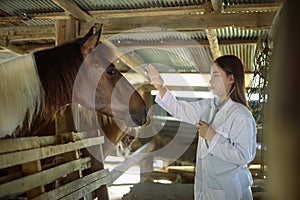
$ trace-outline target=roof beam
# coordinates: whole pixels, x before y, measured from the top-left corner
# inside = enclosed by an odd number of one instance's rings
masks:
[[[6,37],[10,40],[26,40],[31,39],[29,40],[44,39],[55,39],[55,27],[54,25],[50,25],[48,26],[23,26],[5,27],[1,27],[0,30],[0,37]]]
[[[275,12],[284,4],[281,2],[276,2],[274,3],[265,3],[247,4],[227,5],[224,5],[224,12],[261,12],[270,11]]]
[[[208,41],[198,41],[192,40],[190,41],[162,41],[164,42],[158,41],[145,42],[127,43],[123,43],[121,40],[120,43],[115,43],[114,41],[114,45],[118,48],[135,48],[139,49],[150,48],[186,48],[199,47],[199,45],[205,46],[209,45]],[[258,39],[244,40],[236,39],[238,40],[219,40],[219,45],[225,45],[244,44],[256,44]]]
[[[69,0],[52,0],[53,2],[62,8],[68,13],[69,13],[74,17],[79,20],[82,21],[90,22],[93,21],[93,17],[89,14],[84,11],[75,4]]]
[[[168,29],[172,29],[178,31],[190,31],[203,30],[206,28],[221,28],[231,26],[247,29],[265,29],[270,28],[276,12],[263,12],[261,13],[224,13],[208,14],[194,15],[162,16],[136,17],[114,18],[100,20],[98,21],[103,23],[103,34],[113,34],[131,30],[133,33],[135,28],[144,27],[159,27],[163,30]],[[48,26],[25,26],[3,27],[0,28],[0,37],[7,37],[11,40],[21,40],[25,38],[29,38],[34,39],[34,38],[55,39],[55,28],[53,24]],[[80,29],[79,36],[83,36],[89,30],[92,25],[90,22],[82,22],[80,25]]]
[[[0,39],[0,46],[6,49],[14,52],[19,54],[23,54],[27,53],[25,49],[24,51],[24,49],[11,44],[10,43],[8,39],[4,37],[3,37],[1,38]]]
[[[231,26],[238,27],[246,29],[265,29],[269,28],[272,22],[275,12],[261,12],[257,13],[217,13],[203,14],[187,15],[157,16],[135,17],[114,18],[98,19],[95,21],[103,24],[105,34],[114,34],[119,33],[124,31],[133,30],[137,28],[148,27],[158,27],[164,29],[170,29],[178,31],[188,31],[203,30],[209,28],[221,28]],[[79,34],[85,35],[84,34],[92,24],[90,23],[81,23],[81,30],[85,32]]]
[[[208,41],[198,41],[188,42],[184,41],[168,42],[164,42],[162,43],[158,41],[156,42],[149,42],[129,43],[114,43],[114,46],[116,46],[116,48],[135,48],[137,49],[154,48],[196,48],[200,45],[204,46],[208,46],[209,45]],[[54,43],[44,44],[23,45],[22,44],[22,49],[26,49],[27,52],[35,51],[54,47],[56,43],[52,42]],[[245,40],[241,40],[237,39],[239,40],[219,40],[219,46],[226,45],[247,44],[255,44],[257,43],[257,39]],[[134,68],[136,64],[134,65],[130,63],[133,63],[122,59],[122,61],[128,65],[129,66],[134,66],[131,68]],[[31,40],[27,38],[27,40],[33,41]]]

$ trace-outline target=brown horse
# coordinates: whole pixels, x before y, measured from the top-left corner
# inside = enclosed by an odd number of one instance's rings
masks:
[[[40,125],[44,122],[63,106],[69,103],[77,103],[88,109],[96,111],[115,118],[124,120],[128,126],[138,126],[143,125],[146,121],[146,106],[142,98],[116,68],[112,62],[115,57],[113,51],[103,43],[99,42],[101,32],[101,28],[94,34],[93,35],[93,27],[84,37],[68,43],[49,49],[39,51],[4,62],[0,64],[0,91],[1,89],[0,104],[1,108],[0,115],[0,137],[9,136],[14,136],[18,137],[36,135]]]

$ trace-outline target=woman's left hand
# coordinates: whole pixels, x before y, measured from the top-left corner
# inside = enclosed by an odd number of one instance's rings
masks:
[[[211,141],[213,137],[214,137],[216,133],[215,132],[207,123],[203,121],[199,121],[196,125],[198,128],[198,134],[199,136],[208,140]]]

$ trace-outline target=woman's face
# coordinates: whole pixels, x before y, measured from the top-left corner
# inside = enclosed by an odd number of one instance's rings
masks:
[[[220,97],[224,97],[224,99],[229,92],[233,83],[234,83],[234,78],[232,74],[231,75],[227,75],[226,72],[215,63],[211,66],[211,77],[210,81],[209,81],[212,92],[216,95]]]

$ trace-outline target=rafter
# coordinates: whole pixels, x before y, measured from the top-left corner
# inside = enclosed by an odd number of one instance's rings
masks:
[[[84,11],[71,1],[69,0],[51,0],[55,3],[62,8],[68,13],[69,13],[75,18],[81,21],[84,21],[89,22],[93,21],[93,17],[89,14]]]
[[[203,30],[206,28],[221,28],[230,26],[253,29],[265,29],[270,28],[275,12],[266,12],[262,13],[230,13],[193,15],[171,16],[159,16],[138,18],[134,17],[120,18],[100,20],[97,22],[103,23],[103,34],[113,34],[131,30],[133,33],[135,28],[142,27],[159,27],[162,29],[170,29],[178,31],[196,31]],[[22,40],[28,38],[35,39],[33,38],[55,39],[55,30],[54,25],[50,25],[46,26],[26,26],[4,27],[0,27],[0,37],[7,37],[11,40]],[[80,29],[79,36],[83,36],[89,29],[93,23],[83,22],[80,25]]]
[[[272,22],[275,12],[261,12],[259,13],[216,13],[206,14],[184,15],[160,16],[133,17],[113,18],[97,19],[96,22],[103,23],[104,27],[104,31],[107,35],[109,33],[113,34],[118,33],[129,30],[133,31],[137,28],[148,27],[158,27],[164,29],[170,29],[178,31],[188,31],[203,30],[209,28],[221,28],[231,26],[238,27],[246,29],[264,29],[269,28]],[[91,23],[81,23],[82,30],[86,30],[87,28],[91,26]]]
[[[31,39],[29,40],[42,39],[55,39],[55,26],[53,25],[49,25],[47,26],[25,26],[5,27],[1,27],[0,30],[0,37],[6,37],[10,40],[26,40]]]
[[[27,53],[25,49],[24,51],[24,49],[11,44],[10,43],[8,39],[4,37],[3,37],[1,38],[0,39],[0,46],[5,49],[12,51],[18,54],[23,54]]]
[[[138,49],[151,48],[186,48],[199,47],[199,45],[205,46],[209,45],[208,41],[205,41],[201,40],[201,41],[194,40],[192,41],[163,41],[163,44],[161,41],[141,42],[137,42],[125,43],[121,42],[119,43],[115,43],[116,48],[134,48]],[[244,44],[254,44],[258,41],[255,39],[243,40],[238,39],[234,40],[218,40],[219,44],[219,45],[223,45]]]

